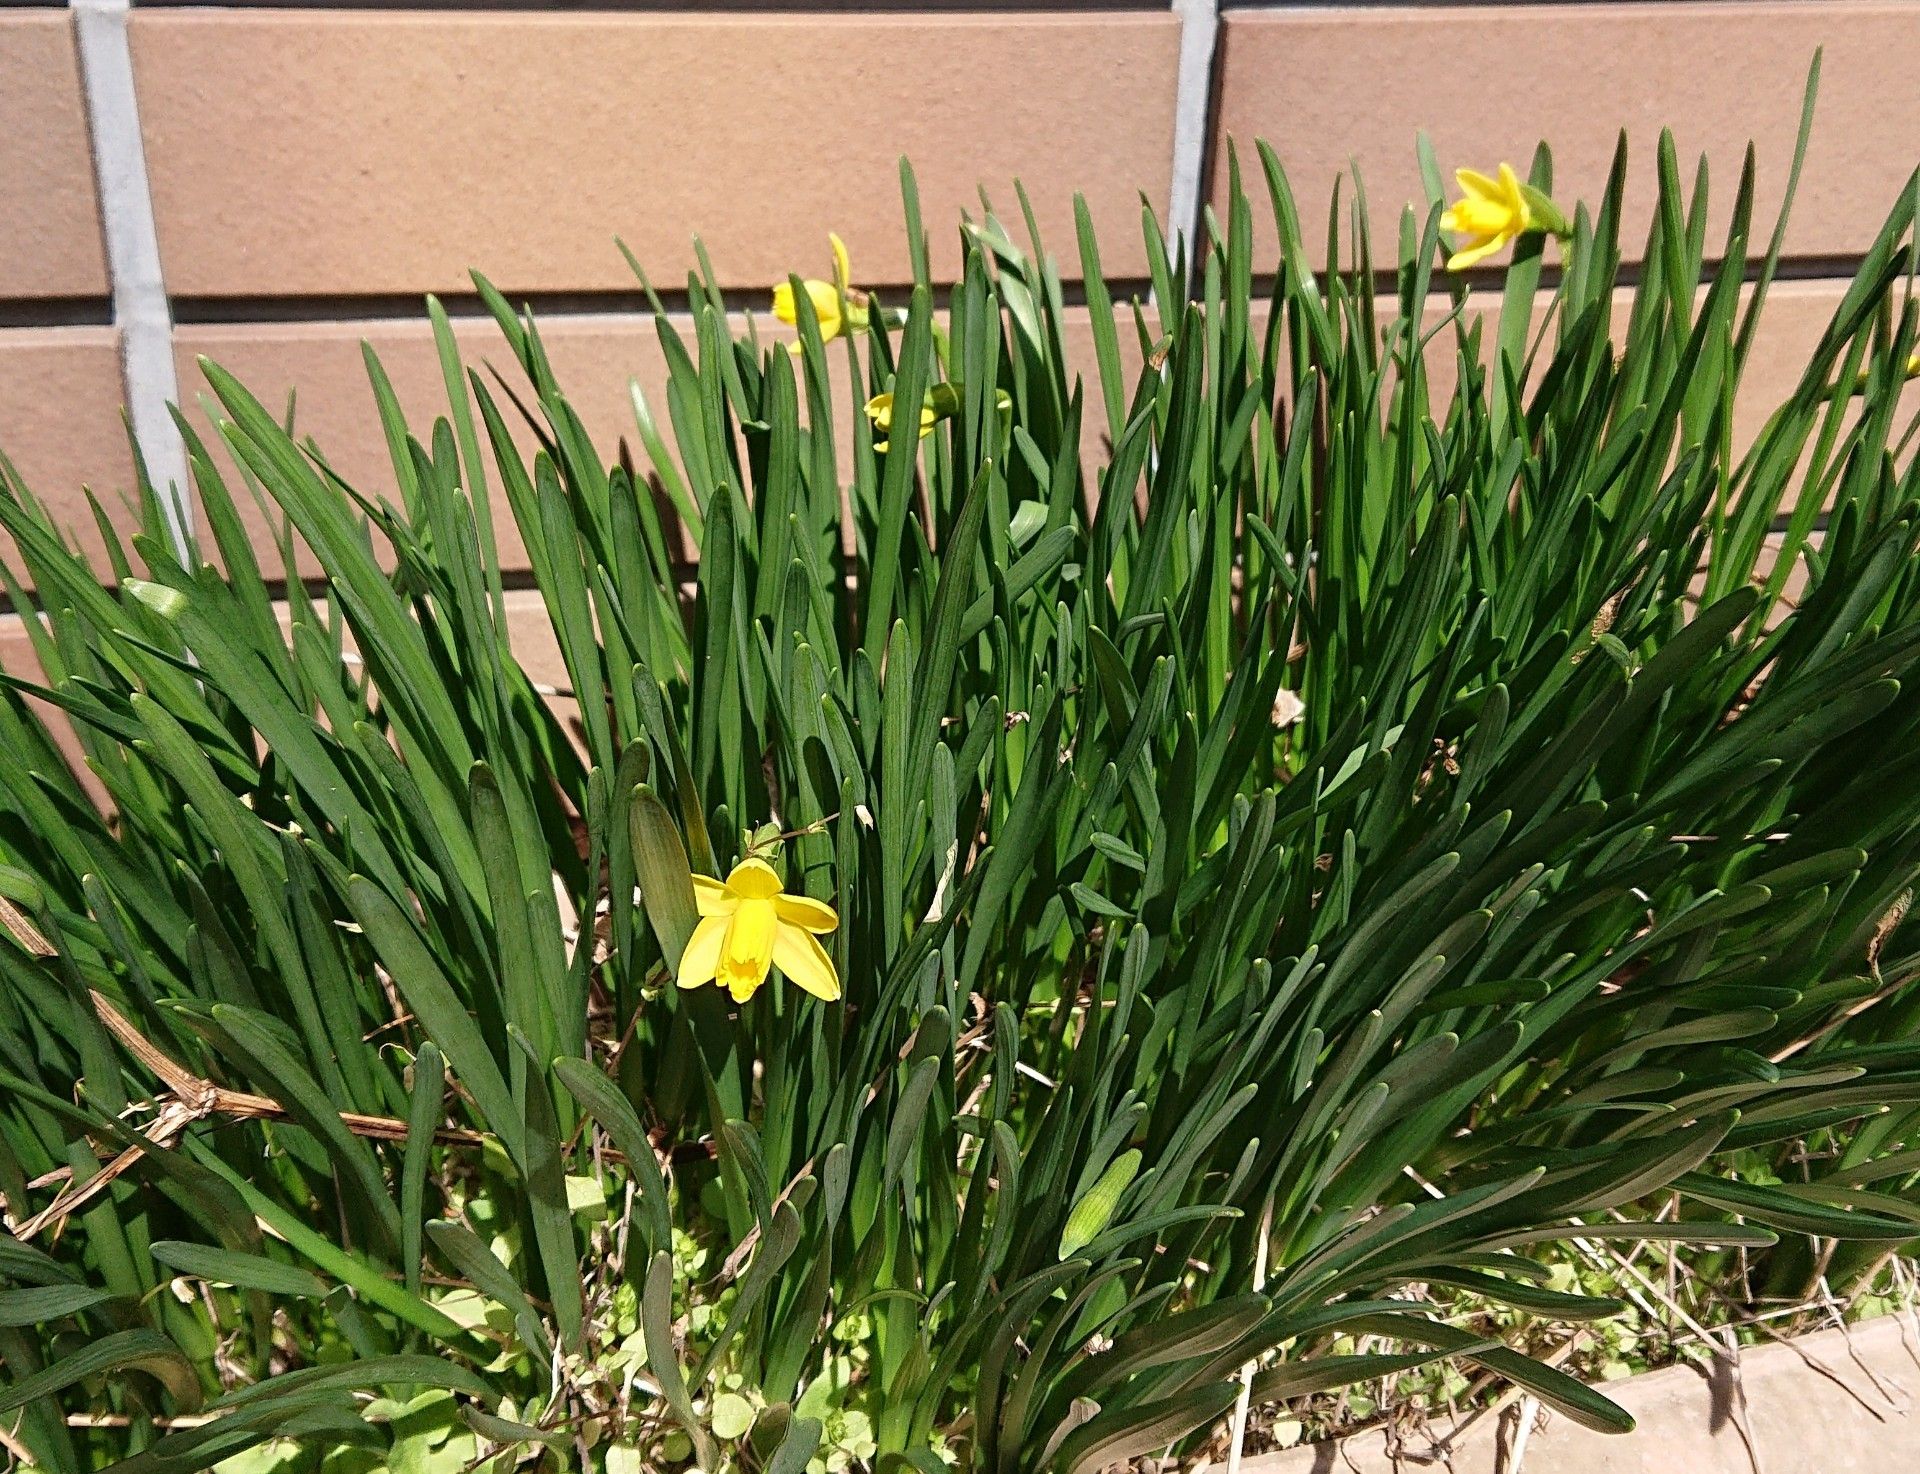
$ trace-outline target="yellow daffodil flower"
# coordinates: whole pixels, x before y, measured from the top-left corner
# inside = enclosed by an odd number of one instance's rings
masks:
[[[1464,196],[1442,215],[1441,229],[1467,237],[1466,243],[1449,257],[1447,269],[1457,271],[1472,266],[1535,227],[1531,211],[1517,175],[1510,164],[1501,163],[1497,180],[1470,169],[1459,169],[1455,176]]]
[[[938,384],[928,391],[920,408],[919,436],[924,439],[940,421],[958,414],[964,402],[964,385],[957,382]],[[883,435],[891,435],[895,395],[887,392],[875,396],[866,403],[865,412],[877,432]],[[996,390],[996,407],[1002,415],[1011,413],[1011,397],[1007,390]],[[874,442],[874,449],[883,453],[889,449],[890,440],[882,439]]]
[[[1501,163],[1496,179],[1467,168],[1455,172],[1464,197],[1447,209],[1441,217],[1441,229],[1467,238],[1462,246],[1450,255],[1446,267],[1453,272],[1466,269],[1525,235],[1542,231],[1566,238],[1572,231],[1558,207],[1540,190],[1520,179],[1510,164]]]
[[[866,403],[865,413],[881,435],[890,435],[893,422],[894,395],[889,391],[875,396]],[[931,433],[938,421],[946,416],[938,412],[930,395],[922,403],[919,421],[919,436],[924,438]],[[889,448],[889,440],[882,439],[874,441],[874,449],[885,453]]]
[[[834,280],[830,282],[813,279],[803,280],[802,285],[812,305],[822,340],[830,341],[849,328],[864,328],[868,321],[866,295],[850,285],[850,261],[844,244],[836,234],[830,234],[829,238],[834,258]],[[772,290],[772,309],[779,322],[792,326],[798,323],[795,295],[790,281],[777,284]],[[802,350],[798,342],[788,345],[795,354]]]
[[[778,874],[763,860],[749,857],[734,867],[724,882],[700,874],[693,877],[696,902],[701,918],[683,952],[677,973],[678,986],[686,990],[712,982],[727,987],[735,1002],[747,1002],[776,965],[787,978],[807,992],[828,1002],[839,998],[841,991],[834,965],[817,937],[835,931],[839,921],[832,907],[806,896],[784,893]]]

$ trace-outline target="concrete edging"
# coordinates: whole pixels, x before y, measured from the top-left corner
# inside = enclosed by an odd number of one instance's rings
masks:
[[[1826,1331],[1794,1340],[1744,1348],[1705,1367],[1685,1363],[1607,1385],[1605,1392],[1635,1416],[1639,1428],[1628,1436],[1593,1433],[1543,1409],[1520,1449],[1515,1449],[1519,1404],[1474,1424],[1447,1450],[1434,1449],[1425,1440],[1405,1439],[1396,1454],[1378,1428],[1337,1443],[1308,1445],[1241,1461],[1241,1474],[1410,1474],[1427,1469],[1455,1474],[1889,1474],[1920,1468],[1920,1322],[1899,1315]],[[1223,1474],[1226,1465],[1214,1463],[1200,1474]]]

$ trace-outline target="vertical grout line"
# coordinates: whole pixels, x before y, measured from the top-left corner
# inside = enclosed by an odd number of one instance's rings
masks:
[[[168,408],[178,400],[171,315],[163,277],[133,73],[128,26],[129,0],[71,0],[111,286],[114,322],[120,333],[125,391],[133,435],[157,492],[175,550],[185,560],[193,529],[183,444]]]
[[[1173,0],[1173,8],[1181,22],[1181,35],[1177,74],[1171,191],[1165,228],[1170,241],[1183,233],[1188,236],[1188,277],[1193,270],[1199,236],[1204,171],[1208,155],[1215,62],[1220,31],[1219,0]]]

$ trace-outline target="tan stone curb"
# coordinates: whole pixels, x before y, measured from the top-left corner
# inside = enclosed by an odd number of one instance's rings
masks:
[[[1749,1347],[1709,1368],[1683,1364],[1608,1385],[1605,1392],[1637,1417],[1638,1429],[1625,1437],[1592,1433],[1555,1414],[1540,1413],[1520,1450],[1515,1450],[1519,1404],[1466,1430],[1450,1451],[1435,1450],[1425,1437],[1404,1442],[1397,1459],[1378,1429],[1337,1444],[1311,1445],[1242,1461],[1242,1474],[1414,1474],[1431,1469],[1456,1474],[1899,1474],[1920,1469],[1920,1324],[1895,1316],[1781,1343]],[[1223,1474],[1224,1464],[1215,1464],[1201,1474]]]

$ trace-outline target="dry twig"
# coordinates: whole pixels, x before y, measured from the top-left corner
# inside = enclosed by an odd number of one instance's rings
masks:
[[[270,1097],[226,1089],[191,1073],[145,1038],[104,995],[93,989],[90,995],[100,1019],[121,1044],[166,1087],[157,1114],[139,1133],[157,1147],[170,1145],[191,1123],[216,1116],[238,1119],[291,1121],[291,1112]],[[84,1206],[144,1156],[146,1147],[135,1145],[122,1150],[82,1183],[74,1183],[68,1173],[68,1185],[47,1207],[14,1228],[15,1236],[24,1242]],[[391,1142],[404,1142],[409,1132],[405,1120],[341,1111],[341,1123],[354,1134]],[[437,1127],[434,1138],[443,1144],[477,1146],[485,1140],[481,1133],[462,1128]]]

